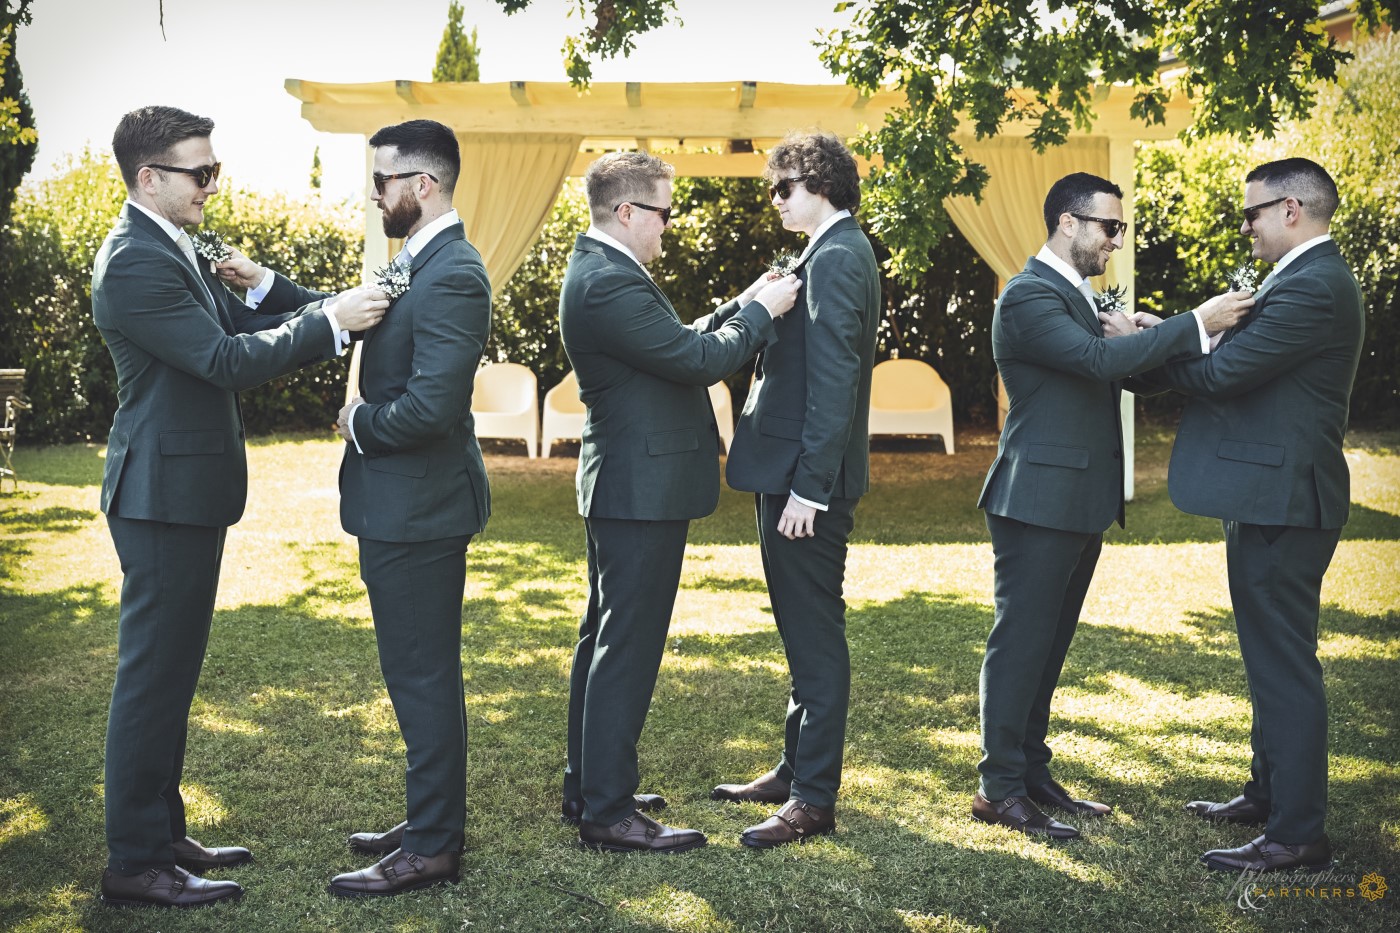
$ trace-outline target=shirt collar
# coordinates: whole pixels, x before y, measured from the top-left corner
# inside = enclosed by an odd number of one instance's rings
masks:
[[[168,220],[133,200],[127,199],[126,204],[139,210],[152,219],[173,241],[177,241],[184,231],[173,224]]]
[[[1275,275],[1282,271],[1286,266],[1304,252],[1321,243],[1331,239],[1330,234],[1324,234],[1299,244],[1285,254],[1276,264],[1272,271]]]
[[[630,249],[615,238],[604,232],[595,225],[590,225],[584,236],[597,240],[622,252],[631,259],[650,276],[644,266]]]
[[[1063,277],[1078,291],[1081,284],[1089,280],[1058,256],[1046,245],[1040,249],[1035,258],[1049,266]]]
[[[850,210],[844,209],[836,212],[819,225],[813,233],[799,260],[804,260],[810,252],[813,246],[827,230],[840,220],[852,216]]]
[[[453,224],[460,222],[459,215],[455,209],[450,209],[449,211],[429,223],[409,237],[404,246],[410,257],[416,257],[417,253],[433,239],[440,232]]]

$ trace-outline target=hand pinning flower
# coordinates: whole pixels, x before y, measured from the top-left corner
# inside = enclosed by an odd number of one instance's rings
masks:
[[[216,272],[215,265],[232,257],[233,251],[218,232],[213,230],[199,230],[192,235],[191,240],[196,253],[210,262],[210,273]]]
[[[391,263],[375,271],[374,276],[374,284],[382,290],[390,301],[395,300],[404,294],[409,290],[411,283],[410,269],[401,265]]]
[[[1253,292],[1257,286],[1257,269],[1249,263],[1245,263],[1226,275],[1227,284],[1231,292],[1244,291]]]
[[[1126,313],[1126,288],[1120,285],[1111,287],[1102,292],[1095,293],[1094,301],[1097,311],[1111,313]]]
[[[782,277],[794,273],[800,262],[800,257],[797,253],[786,250],[779,250],[774,256],[769,265],[769,273]]]

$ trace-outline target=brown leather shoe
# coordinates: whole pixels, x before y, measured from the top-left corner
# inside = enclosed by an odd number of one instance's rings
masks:
[[[1290,845],[1270,840],[1263,835],[1238,848],[1212,850],[1205,853],[1199,860],[1213,870],[1236,872],[1248,871],[1256,873],[1295,869],[1322,871],[1332,867],[1332,851],[1328,837],[1324,834],[1319,840],[1311,843]]]
[[[216,848],[206,847],[190,837],[171,843],[176,864],[192,873],[198,874],[212,869],[232,867],[252,861],[252,854],[248,849],[241,847],[222,847]]]
[[[990,801],[979,792],[975,794],[972,809],[973,818],[984,823],[1001,826],[1030,835],[1043,836],[1051,839],[1062,840],[1079,838],[1080,832],[1074,827],[1054,820],[1044,814],[1028,797],[1012,796],[1000,801]]]
[[[762,823],[745,829],[741,834],[741,843],[749,847],[764,849],[795,842],[802,843],[816,836],[833,834],[835,830],[834,810],[822,809],[795,798],[790,800],[771,817]]]
[[[1045,783],[1027,787],[1027,796],[1037,804],[1054,807],[1070,813],[1094,816],[1104,816],[1112,813],[1112,807],[1098,802],[1074,799],[1065,789],[1053,779]]]
[[[707,840],[704,834],[697,830],[677,828],[662,824],[640,812],[635,813],[610,827],[582,820],[579,829],[580,842],[586,847],[602,851],[627,852],[635,851],[666,854],[680,853],[706,845]]]
[[[785,803],[791,798],[791,782],[780,778],[775,769],[746,784],[721,784],[712,789],[711,798],[717,800],[725,800],[738,802]]]
[[[576,826],[581,822],[585,805],[583,800],[563,799],[561,810],[561,823]],[[654,794],[637,794],[633,797],[636,810],[642,812],[658,812],[667,808],[667,802],[662,796]]]
[[[200,878],[179,867],[162,869],[152,868],[141,874],[126,877],[105,869],[101,882],[100,903],[112,907],[144,906],[190,908],[206,906],[222,901],[237,901],[245,891],[240,884],[229,881],[211,881]]]
[[[408,825],[405,821],[382,833],[356,833],[348,836],[348,844],[352,851],[368,855],[385,855],[393,852],[401,847],[404,835]],[[459,836],[455,851],[460,854],[464,849],[464,837]]]
[[[1240,795],[1225,803],[1215,803],[1207,801],[1192,801],[1185,805],[1184,809],[1202,819],[1212,822],[1221,822],[1248,825],[1263,825],[1268,821],[1270,806]]]
[[[328,889],[331,894],[341,897],[367,897],[390,896],[443,883],[455,884],[459,879],[460,853],[450,849],[434,856],[422,856],[399,849],[390,853],[373,866],[359,871],[337,875],[332,880]]]

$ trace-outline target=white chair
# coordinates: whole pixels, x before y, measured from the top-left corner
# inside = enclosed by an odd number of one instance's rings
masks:
[[[575,374],[571,371],[566,374],[561,382],[546,393],[543,405],[543,423],[541,435],[541,456],[548,459],[553,440],[580,439],[586,416],[586,408],[579,398],[579,388]]]
[[[727,385],[722,381],[708,387],[709,394],[718,430],[725,452],[730,450],[734,434],[734,422],[732,396]]]
[[[482,438],[519,439],[525,442],[528,458],[535,458],[539,432],[539,417],[536,375],[524,365],[511,363],[495,363],[477,370],[474,381],[472,405],[476,436]]]
[[[951,395],[949,388],[931,366],[918,360],[890,359],[875,366],[872,375],[869,427],[869,435],[938,435],[942,437],[947,454],[954,454],[954,440]]]

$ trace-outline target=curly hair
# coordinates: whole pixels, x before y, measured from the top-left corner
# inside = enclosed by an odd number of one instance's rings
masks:
[[[795,170],[803,176],[803,184],[807,191],[823,196],[837,209],[856,210],[860,203],[860,174],[853,155],[841,139],[832,133],[824,131],[792,132],[769,153],[763,176],[770,182],[775,182],[787,172]]]

